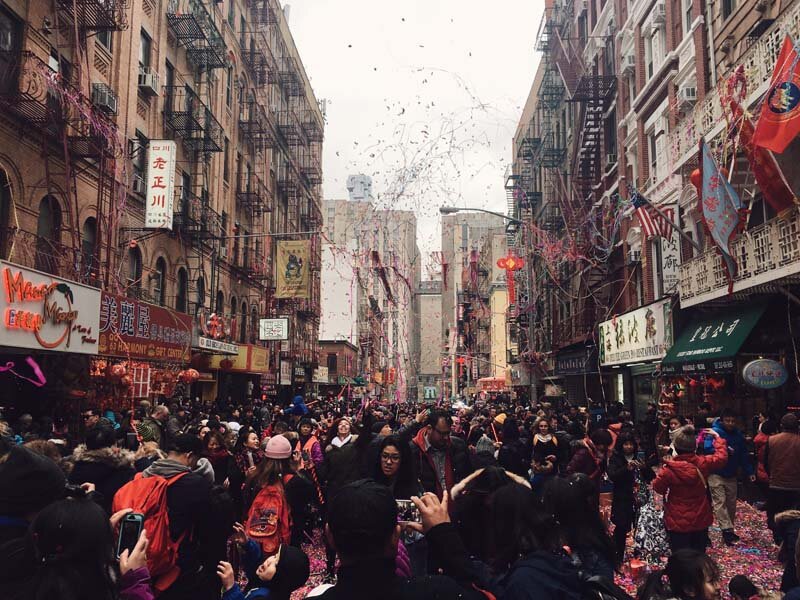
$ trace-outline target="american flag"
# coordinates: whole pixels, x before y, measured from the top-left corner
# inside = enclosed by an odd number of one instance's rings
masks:
[[[675,211],[674,207],[667,207],[660,209],[664,216],[658,213],[642,195],[632,187],[629,188],[630,199],[646,239],[657,237],[671,238]]]

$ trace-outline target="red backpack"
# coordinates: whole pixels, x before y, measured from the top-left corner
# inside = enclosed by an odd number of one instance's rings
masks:
[[[251,505],[248,515],[246,526],[246,532],[248,537],[260,545],[266,556],[276,554],[281,544],[289,544],[291,537],[291,512],[285,496],[283,484],[279,482],[264,487],[258,492]]]
[[[166,590],[177,578],[180,572],[176,564],[179,547],[185,537],[186,531],[176,540],[172,540],[169,529],[169,519],[166,494],[169,487],[188,473],[181,473],[168,479],[156,475],[144,477],[139,472],[134,479],[118,490],[114,497],[111,513],[128,508],[144,515],[144,528],[147,532],[149,543],[147,554],[147,564],[153,587],[157,593]]]

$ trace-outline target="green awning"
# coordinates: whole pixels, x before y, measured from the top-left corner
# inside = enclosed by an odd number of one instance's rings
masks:
[[[732,372],[736,369],[735,357],[765,310],[765,304],[753,304],[745,306],[721,310],[715,315],[694,322],[686,328],[675,343],[669,350],[662,362],[662,373],[667,375],[676,374],[716,373]]]

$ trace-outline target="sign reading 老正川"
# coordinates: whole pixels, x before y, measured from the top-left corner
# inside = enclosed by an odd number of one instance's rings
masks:
[[[100,301],[101,295],[100,290],[73,282],[56,278],[48,274],[28,269],[8,262],[0,261],[0,284],[2,288],[0,295],[0,312],[3,318],[0,345],[30,349],[93,354],[98,354],[98,340]]]
[[[172,230],[175,177],[177,150],[176,142],[171,140],[150,140],[147,152],[147,182],[145,214],[145,228],[162,228]]]
[[[663,358],[672,344],[672,316],[671,300],[665,299],[618,316],[599,325],[599,346],[600,364],[604,366],[655,360]]]

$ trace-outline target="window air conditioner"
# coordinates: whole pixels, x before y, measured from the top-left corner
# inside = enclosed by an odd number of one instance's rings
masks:
[[[145,194],[146,188],[145,180],[142,175],[138,174],[134,174],[133,178],[132,187],[132,192],[139,194]]]
[[[680,102],[686,104],[691,103],[695,103],[697,100],[697,88],[694,86],[683,86],[679,88],[678,97]]]
[[[661,24],[665,23],[666,19],[666,11],[664,2],[659,2],[655,4],[653,11],[652,16],[653,23],[657,23]]]
[[[637,264],[641,261],[641,250],[628,250],[628,265],[632,265]]]
[[[108,113],[116,114],[117,110],[117,98],[113,91],[108,85],[101,83],[95,83],[92,87],[92,102],[94,106]]]
[[[140,91],[148,95],[158,95],[159,79],[159,74],[149,67],[140,68],[138,76],[138,86]]]
[[[622,70],[623,74],[628,73],[634,73],[636,65],[636,58],[634,54],[627,54],[623,56],[622,63]]]

